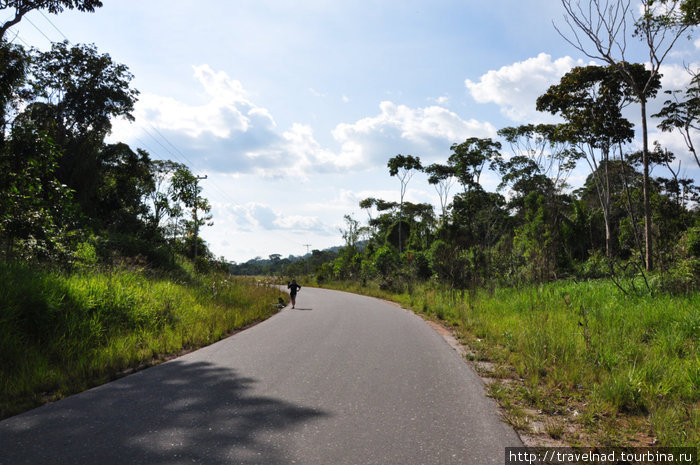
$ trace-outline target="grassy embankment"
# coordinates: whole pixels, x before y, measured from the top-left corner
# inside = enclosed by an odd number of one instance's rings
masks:
[[[453,327],[471,350],[477,371],[489,379],[488,391],[504,408],[506,419],[520,432],[542,443],[555,440],[574,445],[599,446],[603,445],[646,446],[651,445],[700,447],[700,295],[647,295],[623,296],[609,281],[561,282],[518,289],[501,289],[469,293],[455,299],[430,287],[418,287],[410,294],[390,294],[375,288],[346,283],[334,287],[394,300],[414,310],[442,320]]]
[[[214,273],[199,276],[187,270],[166,274],[130,269],[99,271],[93,269],[72,273],[38,270],[26,265],[0,264],[0,419],[113,379],[133,370],[157,363],[175,354],[209,344],[226,336],[235,330],[268,317],[278,310],[273,305],[282,294],[277,289],[259,285],[252,281]]]

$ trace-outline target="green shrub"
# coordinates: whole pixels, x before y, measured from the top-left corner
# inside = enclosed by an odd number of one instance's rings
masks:
[[[78,272],[45,271],[23,264],[0,263],[0,418],[36,406],[42,402],[44,391],[59,397],[103,382],[127,368],[151,364],[167,355],[213,342],[240,327],[267,317],[278,309],[272,305],[282,294],[276,289],[229,277],[223,273],[189,274],[166,274],[128,269],[106,269],[84,268]],[[82,246],[83,256],[91,257],[90,247]]]

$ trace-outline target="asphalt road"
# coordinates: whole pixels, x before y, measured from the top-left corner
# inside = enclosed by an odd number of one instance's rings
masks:
[[[296,309],[287,308],[269,320],[215,344],[172,361],[0,422],[0,465],[217,464],[388,464],[503,464],[506,446],[522,446],[516,434],[497,417],[495,404],[486,397],[482,382],[458,354],[420,318],[387,302],[350,294],[304,287],[298,294]]]

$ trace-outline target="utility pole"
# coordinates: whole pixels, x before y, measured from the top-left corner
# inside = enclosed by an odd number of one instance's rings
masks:
[[[306,260],[306,274],[308,277],[309,271],[309,263],[310,257],[307,257]],[[309,255],[309,249],[311,246],[311,244],[303,244],[303,246],[307,248],[307,255]]]
[[[196,263],[198,247],[198,227],[197,208],[198,210],[197,201],[199,194],[198,180],[202,180],[207,179],[207,175],[203,176],[195,176],[195,187],[194,210],[194,221],[195,225],[194,246],[194,262],[196,268]]]

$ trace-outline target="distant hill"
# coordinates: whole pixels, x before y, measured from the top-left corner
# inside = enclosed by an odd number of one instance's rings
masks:
[[[330,262],[337,258],[343,246],[335,246],[321,250],[316,250],[301,256],[290,255],[286,258],[282,258],[280,254],[272,254],[267,258],[257,257],[249,260],[243,263],[230,263],[229,268],[230,272],[235,275],[255,275],[259,276],[280,275],[286,275],[290,276],[307,274],[311,271],[316,269],[324,263]],[[366,241],[361,241],[358,245],[361,250],[366,246]]]

